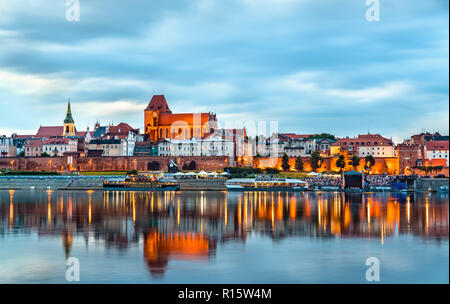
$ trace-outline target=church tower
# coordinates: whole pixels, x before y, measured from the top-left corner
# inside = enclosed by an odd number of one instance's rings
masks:
[[[71,111],[70,100],[68,102],[67,112],[66,117],[64,121],[64,125],[63,136],[75,136],[75,126]]]
[[[160,118],[161,114],[171,114],[172,112],[169,107],[165,98],[164,95],[154,95],[146,109],[144,111],[144,115],[145,133],[150,141],[155,141],[164,137],[159,134]]]

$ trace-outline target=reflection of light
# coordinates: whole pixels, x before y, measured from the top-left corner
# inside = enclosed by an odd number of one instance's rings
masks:
[[[91,224],[91,220],[92,214],[91,206],[92,196],[91,198],[92,191],[88,191],[89,197],[89,207],[88,214],[89,220],[89,224]]]
[[[294,220],[296,217],[296,197],[294,196],[292,196],[290,200],[289,211],[289,215],[292,220]]]
[[[225,195],[224,208],[224,224],[225,228],[227,226],[228,218],[227,202],[227,198]]]
[[[177,203],[177,224],[179,227],[180,223],[180,198],[178,198]]]
[[[408,195],[407,200],[406,209],[407,215],[407,219],[409,225],[410,222],[410,198]]]

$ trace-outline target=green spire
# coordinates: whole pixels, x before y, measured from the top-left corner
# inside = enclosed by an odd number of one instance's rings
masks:
[[[64,121],[64,123],[74,123],[73,117],[72,116],[70,103],[70,99],[69,98],[68,104],[66,117]]]

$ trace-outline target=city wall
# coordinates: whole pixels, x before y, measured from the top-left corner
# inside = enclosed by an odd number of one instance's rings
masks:
[[[371,170],[374,174],[380,174],[384,173],[391,174],[398,174],[399,170],[399,162],[397,157],[388,157],[384,158],[375,158],[375,164]],[[263,168],[271,168],[275,167],[281,170],[281,165],[282,161],[281,158],[255,157],[253,160],[253,167]],[[337,171],[342,170],[336,166],[337,157],[324,157],[320,168],[316,172]],[[303,171],[312,171],[311,165],[310,158],[302,158],[304,169]],[[364,162],[366,161],[361,157],[360,164],[355,170],[360,171],[364,169]],[[289,158],[289,163],[292,171],[295,167],[295,158]],[[346,159],[346,164],[345,171],[354,170],[355,168],[348,164],[349,160],[350,159]]]
[[[134,170],[145,171],[149,170],[149,164],[155,161],[158,162],[162,171],[167,171],[171,160],[176,161],[180,169],[184,164],[188,164],[193,160],[196,164],[196,170],[212,171],[221,170],[228,166],[229,157],[179,157],[159,156],[119,157],[78,157],[74,154],[60,157],[26,157],[0,158],[0,169],[4,169],[30,171],[52,171],[63,172],[76,170],[79,171],[129,171]]]

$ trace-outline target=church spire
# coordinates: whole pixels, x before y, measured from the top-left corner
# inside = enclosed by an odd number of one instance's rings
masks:
[[[73,124],[74,122],[71,111],[70,100],[69,98],[68,103],[67,112],[66,117],[64,121],[64,123],[69,123]]]

